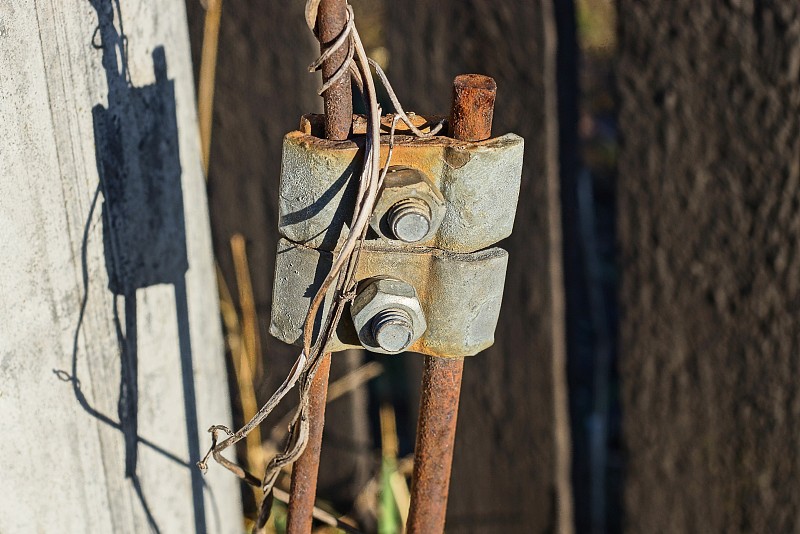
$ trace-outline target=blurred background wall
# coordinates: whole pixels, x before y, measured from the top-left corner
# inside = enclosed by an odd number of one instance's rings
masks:
[[[797,529],[800,401],[794,383],[798,368],[798,218],[800,59],[800,9],[794,2],[573,1],[450,0],[352,1],[369,53],[385,66],[405,107],[421,113],[447,113],[453,75],[464,72],[488,73],[499,81],[494,133],[517,132],[526,138],[526,166],[515,234],[503,244],[512,254],[496,346],[466,363],[447,532],[785,532]],[[246,237],[263,348],[259,397],[269,394],[284,374],[295,353],[267,337],[275,231],[280,139],[305,112],[321,110],[317,78],[304,70],[319,51],[302,18],[302,2],[227,2],[223,17],[209,187],[216,252],[226,281],[236,287],[229,237],[238,231]],[[379,463],[378,405],[388,401],[396,408],[401,455],[412,452],[420,360],[412,355],[397,359],[380,358],[384,376],[330,406],[320,494],[345,512]],[[188,0],[195,64],[199,64],[203,8]],[[340,375],[372,357],[352,353],[334,359]]]
[[[800,267],[797,246],[800,229],[800,6],[795,2],[642,2],[621,0],[618,67],[620,102],[619,214],[622,324],[621,329],[621,374],[628,469],[625,488],[625,517],[630,532],[792,532],[800,528],[800,429],[799,347]]]
[[[571,528],[571,495],[569,487],[569,426],[566,398],[565,298],[563,288],[559,194],[559,116],[557,76],[558,72],[556,12],[551,2],[501,2],[483,0],[432,2],[421,0],[387,3],[386,45],[389,51],[388,69],[401,99],[408,108],[429,113],[449,111],[452,81],[458,73],[477,72],[493,76],[499,85],[493,133],[515,132],[525,137],[525,163],[522,187],[514,234],[502,244],[511,254],[503,307],[494,347],[466,362],[447,523],[449,532],[541,532]],[[568,20],[563,30],[574,40],[574,29]],[[564,137],[574,138],[575,124]],[[575,56],[565,68],[575,69]]]

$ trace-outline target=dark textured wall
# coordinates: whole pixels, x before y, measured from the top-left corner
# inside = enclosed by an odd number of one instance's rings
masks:
[[[564,470],[569,448],[563,441],[568,426],[564,388],[564,318],[558,199],[558,131],[555,86],[556,81],[555,22],[550,2],[441,1],[411,0],[387,4],[389,63],[389,74],[405,108],[422,113],[449,113],[453,76],[474,71],[493,76],[499,84],[493,134],[516,132],[526,139],[525,171],[514,235],[502,244],[511,253],[506,289],[495,346],[466,362],[447,522],[448,533],[528,533],[560,531],[571,528],[568,474]]]
[[[621,100],[620,129],[623,135],[618,198],[622,278],[621,367],[627,450],[626,522],[628,532],[794,532],[800,528],[800,335],[800,112],[800,4],[794,1],[620,1],[619,91]]]

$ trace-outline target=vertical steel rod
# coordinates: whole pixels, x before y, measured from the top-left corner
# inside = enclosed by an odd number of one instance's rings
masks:
[[[435,534],[444,532],[444,528],[448,494],[464,360],[460,358],[448,359],[426,356],[421,390],[420,409],[417,431],[410,507],[407,528],[407,534]]]
[[[464,360],[426,357],[422,383],[409,516],[407,528],[407,534],[439,534],[444,531],[446,512]],[[496,82],[488,76],[469,74],[456,77],[453,86],[453,101],[449,124],[451,137],[466,141],[480,141],[490,138],[496,91]]]
[[[288,505],[287,534],[308,534],[312,531],[313,512],[316,499],[317,479],[322,442],[322,438],[330,367],[331,363],[331,353],[324,355],[317,372],[312,382],[309,398],[310,403],[309,408],[310,427],[308,441],[305,451],[293,466],[291,481],[290,497]]]
[[[304,452],[293,467],[288,507],[287,534],[310,534],[312,529],[313,515],[317,485],[331,357],[329,353],[324,355],[310,390],[310,404],[309,408],[310,428],[308,443]],[[333,140],[347,140],[352,124],[352,98],[350,76],[345,75],[324,93],[325,125],[326,138]],[[322,52],[342,33],[347,21],[347,0],[320,0],[317,16],[317,31]],[[327,79],[335,73],[343,63],[347,55],[347,47],[343,46],[340,50],[322,64],[323,80]]]
[[[489,76],[474,74],[465,74],[455,77],[453,84],[453,94],[452,107],[449,119],[449,136],[459,140],[476,142],[486,140],[491,137],[491,133],[497,87],[495,80]]]
[[[353,116],[351,82],[349,74],[345,74],[323,94],[324,102],[326,138],[333,140],[343,140],[347,138],[351,129]],[[346,26],[347,18],[347,0],[321,0],[318,8],[317,21],[317,30],[321,51],[325,51],[328,46],[334,42]],[[334,55],[322,64],[322,75],[324,81],[328,79],[340,68],[347,56],[347,46],[342,46]]]

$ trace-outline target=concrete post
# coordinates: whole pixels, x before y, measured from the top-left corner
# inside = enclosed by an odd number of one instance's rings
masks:
[[[4,434],[0,463],[4,491],[0,501],[0,532],[43,532],[55,527],[61,532],[240,532],[242,523],[236,479],[219,468],[202,477],[194,464],[208,445],[207,427],[231,420],[194,98],[184,3],[162,0],[12,0],[0,3],[0,334],[0,428]]]

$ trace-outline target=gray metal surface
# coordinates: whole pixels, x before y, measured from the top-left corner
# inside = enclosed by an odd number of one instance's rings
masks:
[[[497,138],[480,142],[463,142],[440,136],[424,139],[398,135],[391,165],[411,167],[420,171],[441,191],[446,207],[440,227],[429,239],[415,244],[455,252],[472,252],[491,246],[511,234],[519,192],[524,139],[512,133]],[[356,141],[328,141],[300,131],[288,133],[284,140],[280,189],[280,234],[291,241],[324,250],[334,250],[343,241],[352,212],[358,182],[352,177],[360,170],[362,154]],[[393,241],[372,234],[374,241],[389,243]]]
[[[471,356],[492,345],[502,299],[508,255],[503,249],[493,248],[469,254],[454,253],[431,248],[400,246],[369,243],[362,252],[356,276],[359,281],[387,275],[412,284],[416,290],[427,322],[427,330],[407,350],[423,354],[448,358]],[[270,332],[284,342],[300,345],[304,321],[312,299],[332,263],[332,253],[313,249],[281,239],[278,246],[271,325]],[[345,313],[329,349],[333,352],[362,346],[350,316]],[[329,310],[333,293],[332,289],[326,298],[320,318]]]

